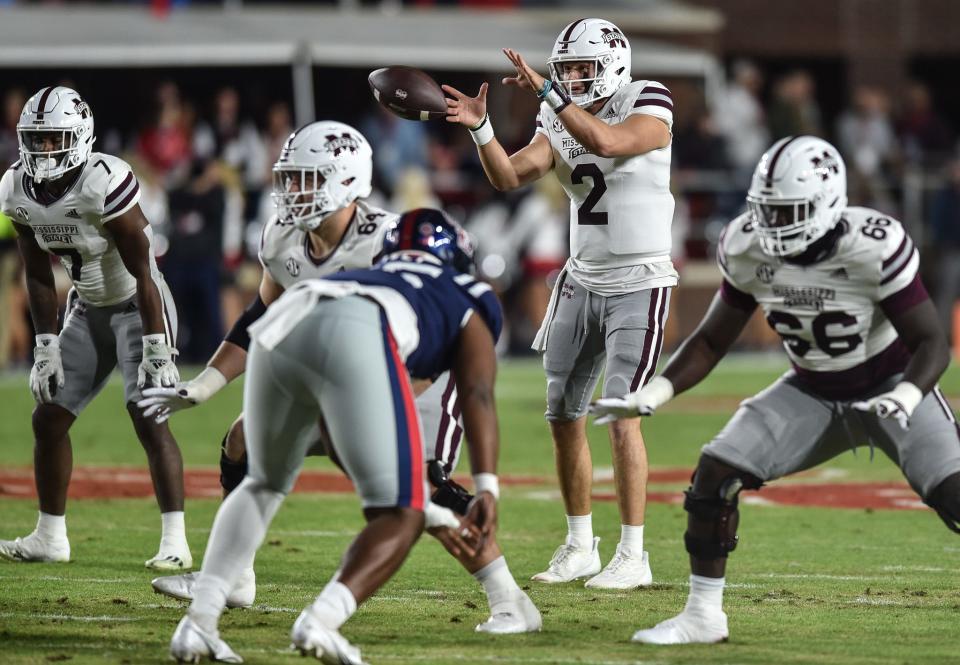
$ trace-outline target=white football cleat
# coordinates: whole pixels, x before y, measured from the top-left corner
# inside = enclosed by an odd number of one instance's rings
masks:
[[[145,562],[145,568],[160,571],[172,571],[190,569],[193,565],[193,560],[188,546],[184,540],[181,546],[174,548],[165,548],[162,543],[160,550],[157,555]]]
[[[203,630],[187,615],[181,619],[172,637],[170,645],[170,656],[179,663],[198,663],[205,658],[215,662],[242,663],[242,658],[237,654],[221,639],[217,633],[209,633]]]
[[[70,558],[70,547],[69,542],[65,537],[61,540],[49,540],[40,536],[36,531],[25,537],[16,539],[11,541],[7,540],[0,540],[0,557],[13,561],[22,562],[68,562]]]
[[[643,551],[639,557],[633,554],[627,549],[623,549],[618,543],[615,555],[603,570],[585,583],[585,587],[597,589],[614,589],[623,590],[652,585],[653,580],[647,551]]]
[[[512,607],[495,613],[485,622],[476,626],[475,631],[492,634],[515,634],[531,632],[539,632],[542,628],[542,618],[540,612],[527,594],[521,591],[521,595],[517,597]]]
[[[725,613],[721,611],[717,613],[712,612],[708,614],[700,611],[685,608],[679,615],[664,621],[649,629],[637,631],[632,637],[632,641],[646,644],[665,645],[703,643],[717,643],[726,641],[729,636],[727,617]]]
[[[194,589],[199,578],[200,572],[191,572],[180,575],[159,577],[152,580],[151,584],[155,592],[180,600],[192,601]],[[256,578],[252,568],[244,571],[232,590],[226,597],[226,607],[231,608],[248,608],[252,606],[256,595]]]
[[[293,626],[291,633],[292,647],[298,650],[302,656],[311,655],[327,665],[368,665],[361,658],[360,649],[354,646],[336,630],[326,627],[314,616],[308,607],[302,611]]]
[[[591,549],[582,549],[570,544],[561,545],[555,552],[546,571],[534,575],[531,579],[537,581],[548,583],[559,583],[568,582],[580,578],[596,575],[602,569],[598,549],[599,537],[594,537]]]

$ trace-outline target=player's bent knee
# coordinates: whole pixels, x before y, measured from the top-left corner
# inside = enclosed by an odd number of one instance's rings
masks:
[[[738,538],[736,534],[739,520],[738,501],[739,493],[744,489],[758,489],[763,484],[759,478],[704,455],[701,459],[693,479],[693,484],[685,493],[684,508],[689,515],[688,528],[684,536],[686,550],[694,557],[701,559],[711,559],[726,558],[737,546]]]
[[[551,422],[560,422],[573,421],[578,419],[586,414],[586,405],[573,404],[568,398],[567,389],[570,379],[566,373],[558,373],[547,370],[546,374],[547,384],[547,398],[546,419]]]
[[[243,429],[243,417],[242,415],[234,421],[224,438],[221,448],[225,455],[230,459],[234,461],[240,461],[244,459],[246,451],[245,440]]]
[[[930,494],[925,500],[925,503],[935,510],[946,526],[955,533],[960,534],[960,473],[955,473],[942,481]]]
[[[70,412],[59,406],[51,404],[40,404],[35,407],[32,416],[32,427],[36,441],[41,444],[49,442],[59,442],[68,432],[75,418]]]
[[[247,458],[244,454],[238,462],[230,458],[227,454],[225,448],[227,440],[227,436],[225,436],[223,444],[221,447],[220,464],[220,483],[225,492],[229,493],[236,489],[247,474],[248,469]]]

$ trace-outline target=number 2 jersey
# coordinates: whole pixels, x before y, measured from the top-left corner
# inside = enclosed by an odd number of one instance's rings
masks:
[[[671,262],[671,226],[674,209],[674,199],[670,190],[671,145],[636,156],[605,158],[592,154],[571,136],[555,113],[544,102],[538,114],[536,132],[547,137],[552,147],[555,173],[570,200],[570,258],[567,263],[568,272],[589,291],[606,296],[628,293],[641,289],[673,286],[677,284],[677,274]],[[673,128],[672,98],[667,88],[656,81],[640,80],[623,86],[609,98],[595,116],[604,123],[617,124],[636,114],[652,115]]]
[[[81,300],[95,306],[107,306],[123,302],[136,294],[136,280],[125,268],[112,236],[104,225],[136,206],[140,196],[139,184],[128,164],[119,158],[94,151],[83,166],[75,181],[59,199],[50,203],[41,203],[35,193],[34,182],[19,162],[13,163],[0,180],[0,210],[18,224],[31,227],[39,247],[50,253],[57,255],[67,271]],[[155,279],[161,278],[153,255],[151,227],[147,226],[144,231],[151,245],[150,268]]]
[[[840,223],[840,235],[833,252],[823,260],[809,265],[800,265],[773,258],[763,252],[750,215],[739,216],[724,229],[718,248],[718,260],[724,279],[719,292],[727,304],[749,311],[759,304],[769,324],[781,337],[785,349],[800,380],[816,393],[830,400],[856,399],[888,377],[904,370],[911,355],[888,318],[929,298],[918,274],[919,253],[899,222],[872,209],[853,207],[844,210]]]
[[[382,250],[384,237],[392,221],[398,219],[398,215],[377,208],[359,199],[356,212],[339,243],[324,259],[314,259],[310,253],[308,233],[299,229],[292,222],[284,222],[274,217],[264,227],[259,254],[260,261],[264,268],[277,283],[285,289],[303,280],[323,277],[340,271],[369,267]]]
[[[490,286],[466,274],[459,273],[428,254],[414,252],[393,254],[373,268],[341,272],[322,279],[305,280],[292,287],[256,322],[250,326],[251,337],[268,349],[277,345],[311,310],[320,299],[360,295],[376,301],[384,311],[400,353],[412,377],[433,379],[451,368],[453,350],[461,330],[474,314],[481,316],[496,341],[502,328],[502,309]]]

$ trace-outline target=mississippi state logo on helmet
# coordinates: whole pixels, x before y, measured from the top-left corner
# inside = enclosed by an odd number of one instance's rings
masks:
[[[600,18],[588,18],[575,21],[565,27],[558,37],[548,60],[549,74],[554,83],[564,85],[573,102],[581,106],[588,106],[598,100],[611,96],[619,89],[630,82],[631,50],[628,40],[615,24]],[[583,62],[592,63],[592,76],[575,79],[565,79],[564,74],[564,63]],[[572,87],[574,83],[582,83],[585,87],[583,92],[574,94]]]
[[[292,223],[302,230],[309,231],[315,229],[330,215],[344,208],[357,199],[369,196],[372,189],[372,148],[360,132],[346,124],[329,121],[321,121],[309,124],[299,129],[288,138],[274,167],[272,197],[277,207],[278,218],[283,223]]]
[[[429,253],[461,273],[472,273],[474,269],[474,247],[466,231],[454,220],[442,211],[428,208],[420,208],[403,213],[385,235],[383,249],[378,258],[400,251],[421,251]]]
[[[85,163],[92,151],[92,146],[95,139],[93,115],[88,105],[75,90],[62,86],[49,86],[40,90],[26,102],[16,127],[21,160],[26,172],[37,182],[56,179],[72,169]]]
[[[847,203],[846,171],[843,160],[836,148],[825,140],[811,136],[796,136],[778,140],[761,158],[754,173],[747,197],[748,207],[753,217],[763,251],[772,256],[794,256],[801,253],[836,225]]]

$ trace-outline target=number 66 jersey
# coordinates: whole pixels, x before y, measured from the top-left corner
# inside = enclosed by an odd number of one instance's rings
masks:
[[[140,187],[127,162],[114,156],[93,152],[72,184],[60,198],[51,202],[41,202],[35,193],[33,180],[17,161],[8,169],[0,182],[0,210],[18,224],[31,227],[38,245],[49,253],[57,255],[68,272],[79,296],[84,302],[96,306],[108,306],[120,303],[134,296],[136,292],[136,279],[126,270],[111,234],[103,227],[106,223],[128,211],[140,200]],[[159,275],[151,250],[151,270],[155,277]],[[144,231],[152,245],[152,232],[149,226]]]
[[[870,208],[846,208],[834,233],[840,234],[831,253],[821,260],[806,265],[773,258],[763,252],[750,215],[739,216],[724,229],[718,248],[718,260],[724,279],[720,293],[727,304],[749,311],[759,304],[771,328],[779,334],[798,378],[814,392],[830,400],[850,400],[904,369],[911,355],[887,317],[911,308],[928,297],[918,274],[919,253],[900,223]]]

